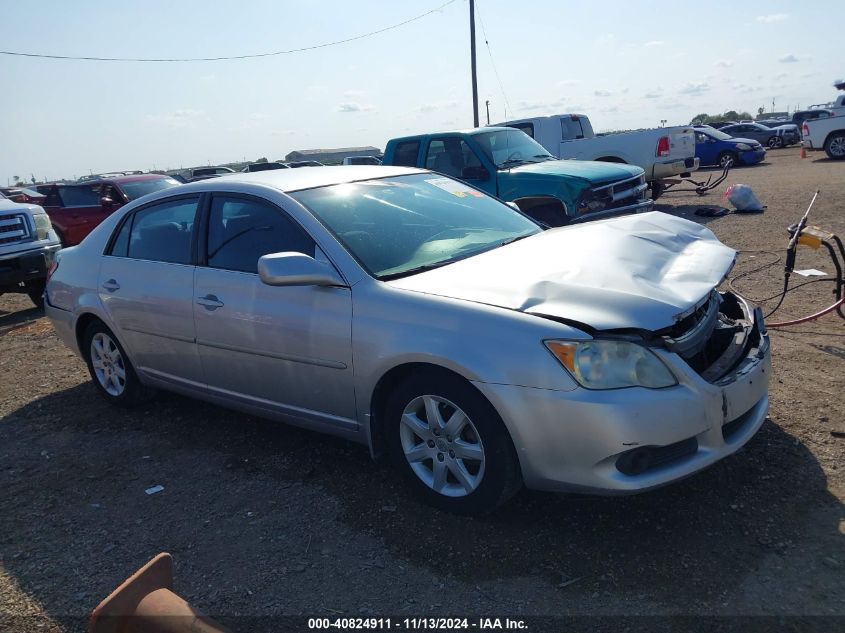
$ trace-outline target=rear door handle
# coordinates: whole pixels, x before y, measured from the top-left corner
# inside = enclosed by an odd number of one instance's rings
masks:
[[[225,305],[224,303],[218,299],[216,295],[208,294],[207,296],[201,297],[196,300],[196,303],[206,308],[207,310],[212,311]]]
[[[109,292],[113,292],[120,289],[120,285],[114,279],[110,279],[102,284],[102,287]]]

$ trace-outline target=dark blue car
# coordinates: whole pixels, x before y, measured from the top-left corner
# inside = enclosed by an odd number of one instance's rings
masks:
[[[733,161],[733,165],[750,165],[757,164],[765,158],[766,150],[758,141],[744,138],[735,138],[714,128],[707,126],[695,126],[696,146],[695,155],[700,161],[701,166],[710,165],[716,165],[724,167],[728,161]]]

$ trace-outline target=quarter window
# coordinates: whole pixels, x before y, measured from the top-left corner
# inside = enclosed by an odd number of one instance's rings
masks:
[[[214,196],[209,221],[207,252],[208,265],[215,268],[253,273],[257,272],[257,261],[263,255],[280,252],[297,252],[314,256],[316,243],[281,210],[271,204],[249,199]]]
[[[128,257],[137,259],[182,264],[189,264],[191,260],[191,240],[198,202],[197,198],[167,201],[141,210],[135,213],[131,228],[128,249]],[[115,245],[119,243],[120,235]]]

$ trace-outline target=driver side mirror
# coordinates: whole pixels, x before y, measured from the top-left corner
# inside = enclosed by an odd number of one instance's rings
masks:
[[[271,286],[347,286],[331,265],[319,261],[307,255],[296,252],[282,252],[262,256],[258,261],[257,267],[259,276],[262,282]]]
[[[479,166],[469,166],[463,168],[461,178],[464,180],[485,180],[489,179],[490,175],[489,171],[482,166],[478,165]]]
[[[102,208],[107,210],[112,208],[114,206],[114,202],[112,198],[108,197],[101,197],[100,199],[100,203],[102,207]]]

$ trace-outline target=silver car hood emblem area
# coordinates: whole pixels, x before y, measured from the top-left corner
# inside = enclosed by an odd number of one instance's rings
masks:
[[[650,212],[554,229],[433,270],[388,282],[392,287],[465,300],[581,323],[597,330],[636,328],[653,331],[669,327],[698,307],[725,278],[734,264],[736,251],[721,243],[709,229],[692,221],[659,212]]]

